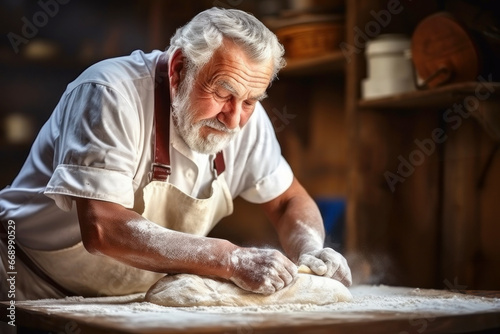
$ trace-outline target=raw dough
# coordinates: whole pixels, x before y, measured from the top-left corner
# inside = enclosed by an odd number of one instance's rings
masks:
[[[165,306],[178,307],[207,306],[251,306],[285,304],[311,304],[322,305],[351,300],[352,296],[348,289],[341,283],[331,278],[299,273],[297,279],[290,285],[271,295],[265,295],[253,293],[240,288],[230,281],[224,281],[213,278],[189,274],[168,275],[161,279],[150,288],[146,295],[145,300],[149,302]]]

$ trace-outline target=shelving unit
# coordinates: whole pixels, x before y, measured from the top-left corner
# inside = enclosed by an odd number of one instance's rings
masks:
[[[361,100],[360,83],[365,78],[366,65],[364,51],[354,54],[346,69],[346,108],[350,151],[347,232],[347,251],[368,263],[368,277],[375,272],[382,273],[382,282],[388,284],[395,283],[410,286],[454,289],[458,284],[469,289],[495,289],[500,281],[500,254],[498,243],[492,236],[499,233],[498,223],[500,192],[500,176],[493,171],[498,170],[500,161],[497,154],[500,137],[500,82],[465,82],[374,99]],[[401,2],[402,8],[379,33],[405,33],[409,36],[419,21],[446,6],[447,1],[424,0],[415,11],[409,2]],[[354,45],[359,39],[357,31],[376,21],[372,15],[388,8],[387,2],[380,0],[355,0],[347,2],[347,43]],[[455,104],[466,103],[468,97],[476,98],[477,103],[471,113],[474,117],[456,117],[456,122],[446,122],[443,116]],[[476,96],[479,88],[492,94]],[[437,142],[433,136],[436,131],[442,135]]]
[[[468,96],[475,96],[477,90],[481,90],[484,94],[489,92],[488,99],[493,98],[500,97],[500,82],[483,83],[479,82],[464,82],[451,84],[430,89],[425,89],[374,99],[364,99],[358,101],[358,107],[362,109],[408,109],[431,108],[446,108],[451,106],[455,103],[459,103],[463,102],[464,98]]]
[[[333,52],[333,53],[305,59],[287,59],[287,66],[279,73],[288,76],[294,76],[313,75],[323,73],[342,73],[345,69],[346,61],[344,55],[340,52]]]
[[[362,110],[400,110],[433,109],[439,110],[451,108],[457,104],[461,106],[465,110],[469,110],[467,104],[469,99],[473,102],[477,102],[477,105],[470,107],[472,116],[476,118],[479,123],[493,140],[500,142],[500,111],[494,106],[497,106],[500,98],[500,82],[465,82],[452,84],[430,89],[418,90],[381,98],[373,99],[359,100],[358,107]]]

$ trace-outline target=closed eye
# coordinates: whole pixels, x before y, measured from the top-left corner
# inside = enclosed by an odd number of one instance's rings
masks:
[[[215,95],[217,99],[222,100],[229,100],[232,96],[232,95],[226,92],[215,91],[214,94]]]
[[[247,106],[254,107],[257,101],[258,100],[245,100],[244,103]]]

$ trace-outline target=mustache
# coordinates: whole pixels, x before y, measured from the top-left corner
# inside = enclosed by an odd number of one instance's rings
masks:
[[[205,119],[198,122],[202,126],[207,126],[222,132],[224,132],[228,134],[234,134],[238,133],[241,129],[239,126],[233,129],[228,128],[222,123],[215,118],[211,118],[209,119]]]

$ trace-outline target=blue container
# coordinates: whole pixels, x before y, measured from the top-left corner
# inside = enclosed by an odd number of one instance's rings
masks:
[[[344,237],[346,202],[345,198],[337,198],[322,197],[314,199],[320,211],[323,221],[326,234],[326,242],[335,245],[331,248],[339,248],[343,245]]]

